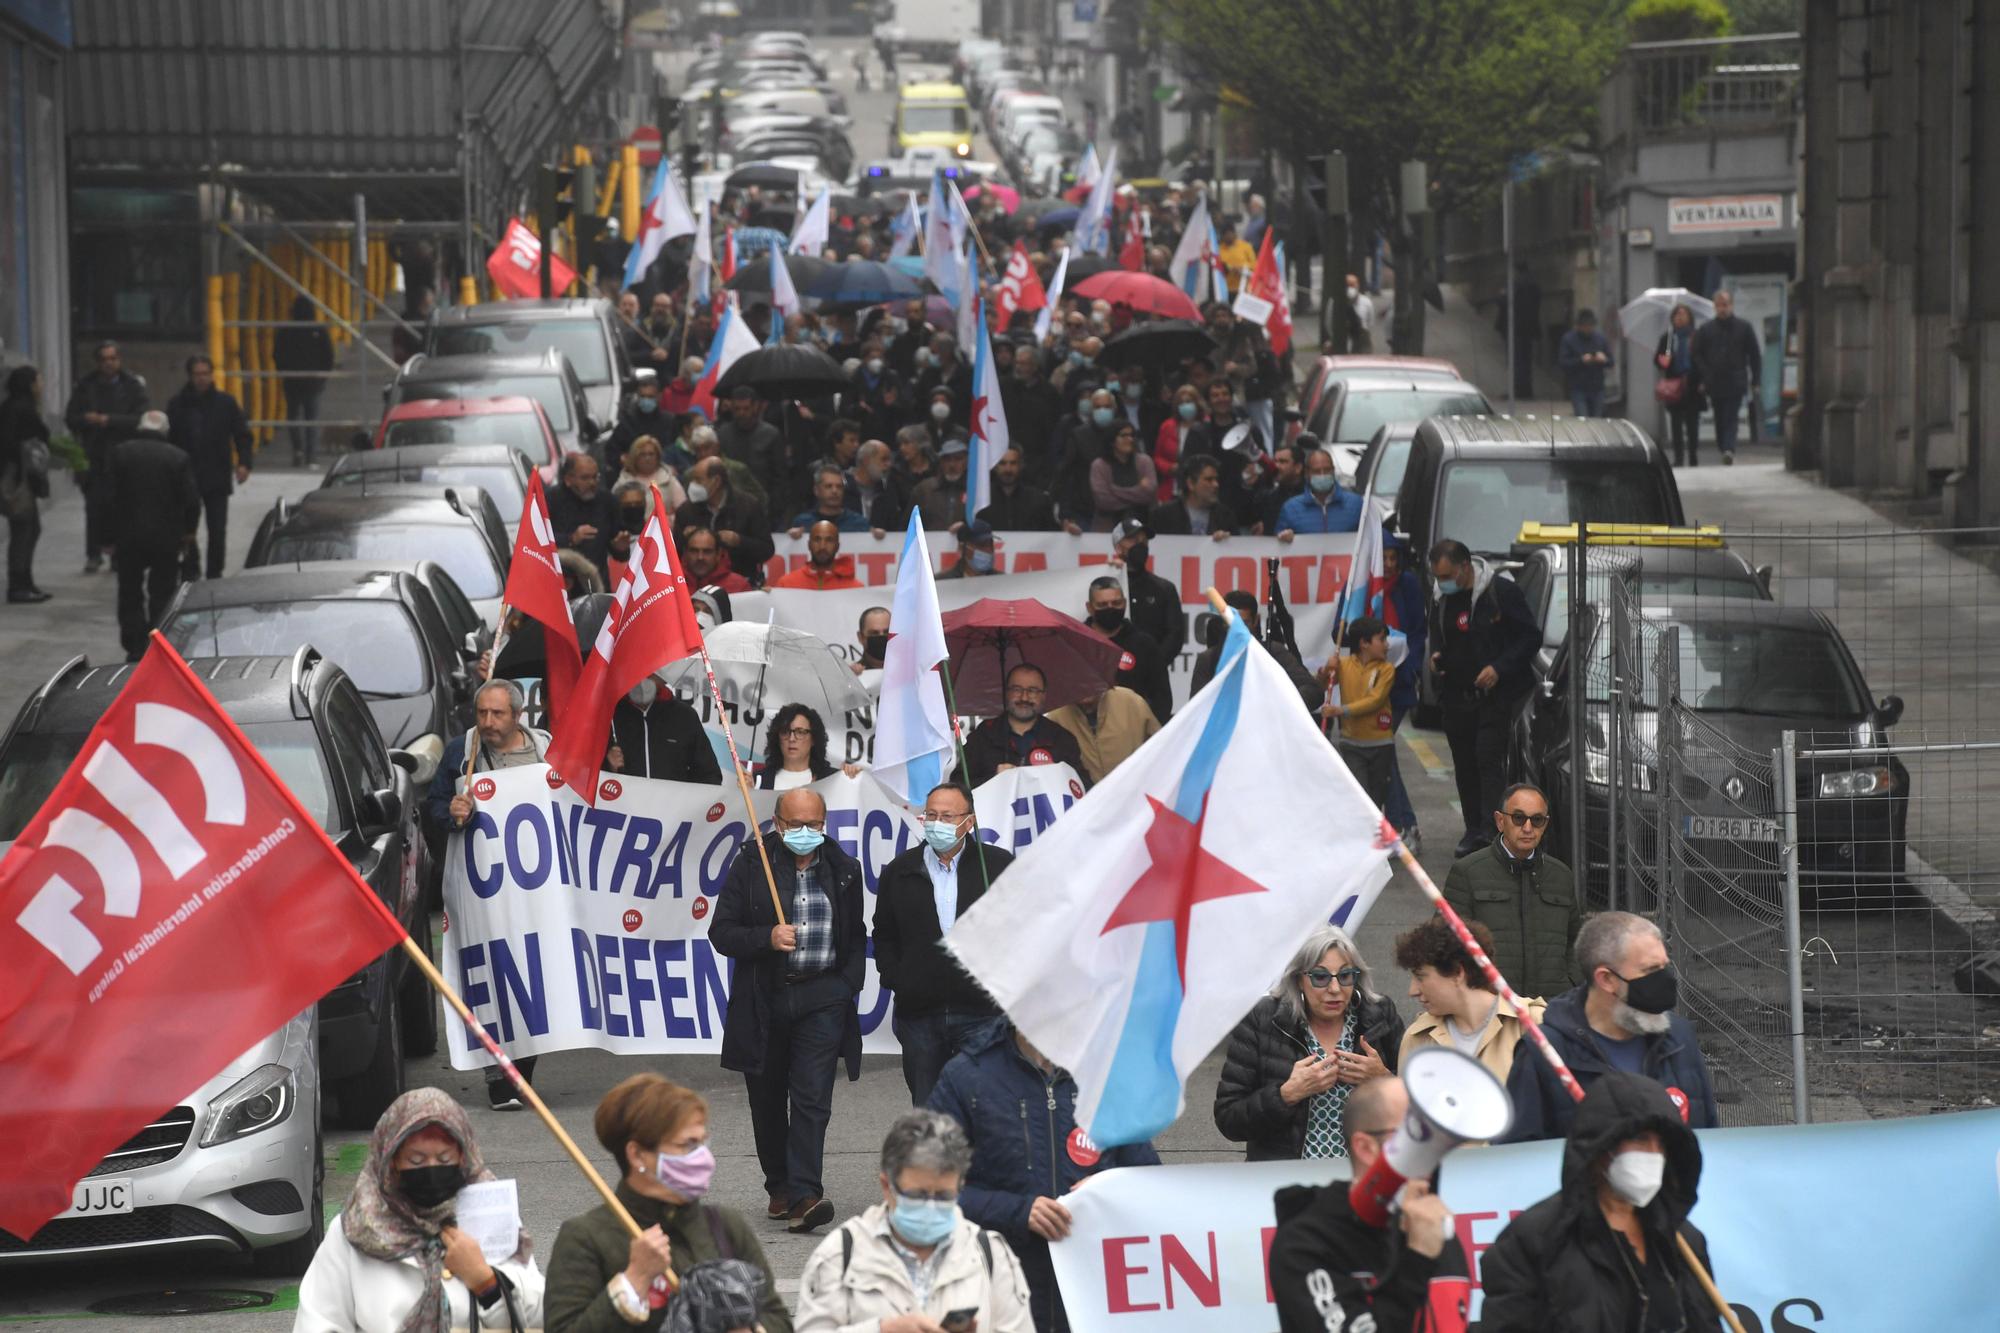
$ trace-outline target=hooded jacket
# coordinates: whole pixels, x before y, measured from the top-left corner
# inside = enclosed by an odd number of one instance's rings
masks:
[[[1310,1053],[1305,1032],[1293,1026],[1277,996],[1262,997],[1230,1034],[1212,1113],[1218,1129],[1226,1138],[1247,1144],[1246,1161],[1300,1159],[1308,1126],[1308,1101],[1286,1106],[1279,1091],[1295,1064]],[[1365,994],[1356,989],[1358,1032],[1375,1051],[1392,1074],[1397,1070],[1405,1024],[1390,998]]]
[[[1067,1333],[1067,1323],[1046,1242],[1028,1229],[1029,1212],[1036,1197],[1062,1199],[1086,1177],[1113,1167],[1159,1165],[1160,1158],[1149,1142],[1099,1150],[1077,1136],[1074,1109],[1077,1087],[1070,1074],[1058,1068],[1046,1075],[1019,1050],[1012,1025],[1003,1018],[969,1032],[958,1054],[947,1063],[929,1099],[930,1108],[953,1116],[965,1129],[975,1152],[959,1198],[964,1216],[977,1225],[1000,1232],[1022,1262],[1038,1333]]]
[[[1682,1094],[1688,1105],[1688,1125],[1694,1128],[1715,1128],[1720,1121],[1709,1071],[1699,1050],[1691,1022],[1677,1013],[1670,1013],[1668,1031],[1645,1037],[1642,1069],[1646,1077]],[[1542,1059],[1516,1059],[1506,1085],[1515,1113],[1514,1123],[1503,1142],[1520,1142],[1568,1136],[1579,1114],[1576,1104]],[[1588,1094],[1598,1080],[1618,1072],[1609,1064],[1586,1017],[1585,1000],[1590,986],[1588,982],[1549,1001],[1543,1019],[1543,1031]]]
[[[1639,1213],[1646,1237],[1648,1267],[1659,1265],[1671,1279],[1681,1308],[1657,1326],[1674,1327],[1676,1317],[1690,1330],[1719,1333],[1719,1318],[1685,1263],[1672,1236],[1683,1233],[1705,1269],[1711,1267],[1704,1236],[1685,1220],[1696,1202],[1701,1166],[1701,1148],[1661,1086],[1651,1080],[1615,1071],[1602,1075],[1577,1107],[1563,1158],[1560,1192],[1537,1203],[1512,1221],[1481,1259],[1484,1305],[1476,1328],[1482,1333],[1615,1333],[1656,1326],[1646,1318],[1646,1293],[1627,1243],[1608,1226],[1597,1200],[1596,1161],[1624,1140],[1649,1130],[1659,1134],[1667,1159],[1661,1190]]]
[[[1471,1294],[1461,1242],[1448,1233],[1438,1256],[1425,1256],[1409,1249],[1396,1218],[1385,1228],[1372,1227],[1356,1216],[1349,1201],[1350,1182],[1342,1180],[1323,1187],[1288,1186],[1276,1192],[1274,1206],[1277,1227],[1269,1246],[1269,1275],[1281,1333],[1325,1333],[1330,1329],[1374,1329],[1376,1333],[1438,1333],[1464,1327],[1462,1314]],[[1462,1313],[1456,1322],[1434,1320],[1432,1307],[1448,1300]]]
[[[1428,636],[1430,651],[1441,655],[1440,692],[1448,699],[1470,697],[1508,703],[1532,685],[1531,666],[1542,632],[1515,581],[1499,576],[1494,566],[1483,557],[1473,556],[1473,588],[1437,598],[1432,607]],[[1481,694],[1475,691],[1474,678],[1488,664],[1495,668],[1500,678],[1495,688]]]
[[[1484,923],[1493,935],[1492,962],[1522,996],[1554,996],[1578,982],[1571,968],[1571,946],[1581,925],[1581,906],[1571,868],[1542,849],[1526,860],[1517,860],[1496,840],[1453,863],[1443,887],[1444,898],[1464,920]]]

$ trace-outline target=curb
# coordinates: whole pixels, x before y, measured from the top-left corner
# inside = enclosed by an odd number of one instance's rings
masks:
[[[1912,849],[1906,849],[1906,878],[1913,890],[1923,897],[1935,928],[1948,937],[1962,941],[1971,956],[1953,971],[1953,982],[1959,990],[1977,998],[2000,998],[2000,917],[1972,900],[1952,879],[1938,871]]]

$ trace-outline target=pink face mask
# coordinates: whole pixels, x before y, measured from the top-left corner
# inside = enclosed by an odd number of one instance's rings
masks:
[[[704,1145],[684,1155],[670,1156],[663,1153],[657,1156],[656,1175],[661,1184],[686,1199],[697,1199],[709,1192],[715,1169],[715,1160],[708,1146]]]

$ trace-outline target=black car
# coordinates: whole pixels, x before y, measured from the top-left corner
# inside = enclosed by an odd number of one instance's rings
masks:
[[[334,560],[356,560],[393,563],[429,559],[446,568],[482,624],[495,624],[513,546],[490,498],[474,487],[429,487],[400,484],[367,489],[333,488],[310,492],[297,502],[280,499],[261,523],[246,560],[246,568]]]
[[[416,757],[385,747],[370,710],[347,674],[310,647],[285,656],[194,658],[188,664],[361,876],[427,953],[434,947],[422,900],[429,855],[420,832]],[[428,985],[401,949],[392,949],[319,1000],[321,1085],[335,1092],[343,1124],[369,1128],[404,1089],[403,1055],[431,1053],[436,1048],[438,1007]],[[0,749],[0,842],[16,838],[48,797],[134,669],[128,665],[93,667],[80,655],[61,668],[23,706]]]
[[[165,614],[160,631],[182,656],[288,656],[306,644],[321,645],[327,658],[340,666],[367,702],[383,737],[389,745],[427,755],[431,770],[450,736],[470,725],[472,681],[463,657],[462,639],[455,639],[430,590],[412,574],[374,568],[363,562],[266,566],[221,579],[184,584]],[[418,786],[428,782],[430,771],[418,772]]]
[[[1888,745],[1887,734],[1904,712],[1898,695],[1876,701],[1843,638],[1824,613],[1746,597],[1693,596],[1639,611],[1654,626],[1678,631],[1678,693],[1691,715],[1680,736],[1670,737],[1677,766],[1667,811],[1696,871],[1724,889],[1732,876],[1780,874],[1780,821],[1771,757],[1786,730],[1797,731],[1805,748],[1853,750],[1853,757],[1802,758],[1798,763],[1800,873],[1803,902],[1887,900],[1903,875],[1910,785],[1909,771]],[[1571,759],[1567,652],[1559,651],[1546,686],[1531,693],[1509,757],[1514,775],[1544,788],[1560,827],[1571,809]],[[1608,861],[1611,766],[1607,681],[1608,625],[1597,617],[1587,649],[1595,665],[1587,676],[1582,764],[1586,863],[1598,884]],[[1634,697],[1632,734],[1621,742],[1619,798],[1645,812],[1636,827],[1656,830],[1662,795],[1660,722],[1650,690],[1640,689]],[[1655,846],[1620,848],[1650,864]],[[1556,827],[1557,847],[1570,836]]]
[[[621,334],[621,323],[613,306],[605,300],[559,298],[508,300],[441,308],[431,317],[424,352],[430,358],[542,357],[554,350],[566,357],[589,402],[589,415],[602,426],[617,422],[621,402],[634,386],[633,370]]]
[[[1525,521],[1564,524],[1576,521],[1681,526],[1686,521],[1673,471],[1658,444],[1625,420],[1476,416],[1429,416],[1417,427],[1398,492],[1393,527],[1407,538],[1419,560],[1438,539],[1457,539],[1477,554],[1507,556]]]
[[[615,403],[612,416],[600,417],[576,372],[561,351],[553,350],[537,355],[507,356],[494,355],[412,356],[386,391],[385,408],[420,400],[526,397],[540,404],[564,453],[588,452],[598,436],[616,422]]]
[[[322,478],[322,488],[351,486],[376,487],[397,482],[441,486],[475,486],[489,494],[503,518],[521,513],[533,469],[525,456],[506,442],[486,444],[454,443],[397,446],[344,452],[336,456]]]

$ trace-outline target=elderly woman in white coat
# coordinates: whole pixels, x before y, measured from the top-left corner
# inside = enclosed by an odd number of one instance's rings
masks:
[[[958,1121],[939,1111],[920,1109],[905,1114],[892,1125],[883,1146],[880,1181],[884,1199],[827,1236],[814,1251],[802,1275],[794,1327],[797,1333],[935,1333],[949,1314],[972,1310],[977,1333],[1035,1333],[1025,1276],[1004,1239],[966,1219],[955,1202],[972,1157],[972,1146]]]
[[[457,1193],[468,1184],[495,1179],[483,1164],[465,1110],[442,1090],[421,1087],[404,1093],[383,1113],[371,1137],[369,1154],[354,1192],[328,1232],[302,1282],[294,1333],[440,1333],[453,1328],[531,1328],[542,1324],[543,1276],[533,1260],[531,1240],[523,1229],[511,1257],[490,1263],[476,1240],[454,1226]]]

